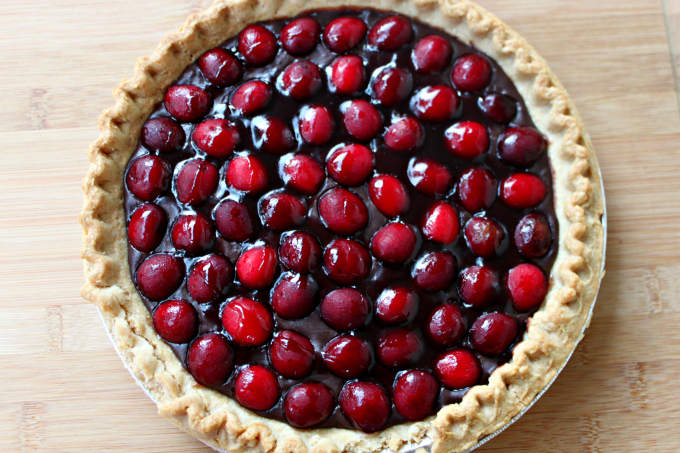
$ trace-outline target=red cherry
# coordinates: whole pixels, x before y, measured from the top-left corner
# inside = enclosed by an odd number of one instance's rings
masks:
[[[265,82],[257,80],[253,80],[245,83],[235,90],[231,98],[231,103],[234,108],[243,115],[248,116],[263,110],[270,101],[272,96],[272,92],[270,86]]]
[[[164,105],[168,112],[175,118],[182,122],[196,122],[208,113],[212,104],[212,98],[205,90],[193,85],[176,85],[170,87],[165,96]]]
[[[332,232],[341,235],[351,235],[361,230],[367,225],[369,217],[367,208],[362,199],[353,193],[346,189],[340,188],[335,188],[325,193],[321,198],[319,202],[319,214],[325,226]]]
[[[164,340],[170,343],[187,343],[193,339],[198,331],[198,315],[192,305],[185,301],[181,300],[172,300],[161,303],[153,313],[153,324],[156,331]]]
[[[289,95],[294,99],[301,101],[309,98],[315,94],[321,88],[321,73],[318,66],[312,62],[307,60],[301,60],[293,63],[286,68],[282,76],[282,83],[284,92]]]
[[[340,407],[347,419],[359,429],[367,433],[371,433],[377,431],[382,428],[389,418],[390,412],[390,403],[388,395],[380,385],[366,382],[352,382],[345,385],[340,393],[339,402]]]
[[[247,27],[241,31],[238,37],[238,50],[249,65],[256,66],[263,66],[269,63],[275,58],[277,51],[277,47],[276,38],[273,33],[268,30],[263,26],[255,24]]]
[[[300,121],[299,126],[300,134],[306,143],[317,146],[325,144],[332,136],[334,129],[334,120],[331,112],[326,107],[320,106],[312,106],[310,107],[303,107],[300,114]]]
[[[302,319],[311,313],[314,309],[317,303],[318,295],[318,284],[310,275],[306,275],[287,273],[282,276],[277,283],[272,292],[270,303],[275,312],[282,318],[291,319]]]
[[[266,188],[268,181],[266,169],[259,159],[252,155],[237,156],[230,162],[226,172],[226,181],[229,186],[237,190],[251,194],[261,193]]]
[[[380,212],[387,217],[396,217],[405,213],[408,209],[410,202],[409,196],[407,190],[399,179],[391,175],[381,175],[370,179],[368,191],[371,201]]]
[[[306,382],[297,385],[291,388],[286,395],[284,399],[284,410],[288,423],[297,428],[308,428],[322,423],[328,419],[333,414],[335,397],[332,392],[326,385],[316,382]]]
[[[269,154],[280,155],[284,154],[292,149],[296,143],[294,135],[291,129],[285,122],[278,118],[274,117],[264,117],[258,117],[253,119],[252,124],[254,135],[254,143],[256,147],[265,153]]]
[[[142,252],[148,253],[152,251],[160,245],[164,237],[168,223],[168,219],[166,213],[159,207],[150,203],[146,203],[135,210],[130,218],[128,229],[128,236],[130,244],[136,249]]]
[[[319,314],[326,324],[338,331],[348,331],[357,329],[363,327],[366,323],[371,312],[371,301],[365,294],[360,291],[353,288],[341,288],[330,292],[323,300],[320,306]]]
[[[211,249],[215,240],[215,232],[211,220],[199,213],[190,213],[178,216],[172,228],[171,236],[174,247],[179,250],[183,250],[192,255],[200,254]]]
[[[259,214],[263,226],[277,232],[282,232],[301,225],[306,221],[307,206],[296,197],[290,194],[282,192],[265,195],[261,200],[259,210]]]
[[[465,326],[461,312],[455,304],[447,303],[436,308],[430,315],[427,322],[426,332],[429,338],[434,342],[440,345],[447,346],[452,346],[458,343],[462,339],[466,332]]]
[[[198,148],[210,156],[223,159],[231,156],[236,147],[240,144],[241,140],[238,129],[234,123],[223,119],[210,119],[199,124],[195,129],[192,135],[192,139]]]
[[[477,351],[488,356],[498,356],[505,353],[518,336],[519,330],[517,321],[512,317],[503,313],[488,313],[477,318],[470,329],[470,338],[473,348]]]
[[[417,286],[426,291],[435,292],[444,291],[451,287],[454,281],[457,268],[457,262],[455,257],[448,251],[440,251],[436,252],[431,252],[421,257],[416,263],[413,268],[412,275]]]
[[[465,236],[467,243],[469,249],[477,256],[485,258],[491,258],[497,254],[502,244],[505,234],[502,228],[498,223],[491,219],[483,217],[473,217],[467,224],[465,228]]]
[[[442,244],[447,245],[455,241],[459,233],[459,223],[458,214],[455,209],[449,204],[443,201],[438,201],[427,211],[421,222],[421,227],[425,238],[431,241]]]
[[[358,141],[363,142],[368,142],[379,133],[382,126],[382,117],[375,107],[369,103],[363,100],[354,100],[343,110],[343,122],[348,134]]]
[[[516,173],[506,178],[501,182],[500,191],[500,198],[503,203],[508,206],[517,209],[525,209],[534,208],[544,200],[547,193],[547,189],[545,183],[537,176],[527,173]]]
[[[166,191],[168,187],[172,170],[170,164],[164,159],[154,155],[145,155],[133,161],[128,170],[126,177],[126,184],[128,189],[134,196],[143,201],[152,201]]]
[[[383,290],[376,302],[376,315],[379,320],[387,324],[396,325],[410,323],[414,319],[418,312],[419,300],[418,296],[413,290],[408,287],[400,285],[394,285]]]
[[[241,284],[247,288],[252,289],[261,289],[266,287],[273,282],[276,269],[277,261],[276,252],[273,247],[266,245],[257,245],[243,252],[239,258],[236,265],[236,271]]]
[[[370,30],[368,36],[368,41],[370,45],[381,51],[394,51],[407,44],[413,39],[414,33],[410,23],[407,19],[397,16],[391,16],[380,20],[373,25]]]
[[[253,237],[256,229],[256,221],[250,210],[245,204],[229,199],[224,199],[216,208],[214,212],[214,217],[217,230],[226,240],[236,242],[244,242]]]
[[[304,195],[315,195],[321,188],[325,180],[325,172],[319,163],[311,157],[306,155],[298,154],[291,157],[283,157],[281,161],[282,165],[281,167],[282,179],[285,185]]]
[[[417,421],[423,419],[432,413],[439,396],[439,383],[429,372],[418,370],[411,370],[399,376],[396,381],[393,392],[394,405],[397,412],[409,421]]]
[[[460,58],[455,62],[451,78],[454,85],[457,89],[464,91],[480,91],[487,87],[491,80],[492,70],[490,63],[485,58],[480,55],[474,54],[469,54]]]
[[[412,228],[404,223],[394,222],[390,222],[375,233],[371,240],[370,249],[373,255],[380,261],[388,265],[395,266],[403,264],[410,259],[416,250],[417,242],[417,238]]]
[[[233,369],[233,361],[231,348],[227,339],[218,333],[207,333],[197,338],[191,345],[189,349],[187,362],[189,370],[195,379],[201,384],[208,386],[217,386],[221,385],[227,381]]]
[[[475,386],[479,381],[482,374],[482,369],[478,359],[473,353],[466,349],[453,349],[440,355],[435,365],[435,374],[441,383],[446,387],[455,390]]]
[[[373,170],[373,162],[374,158],[373,153],[370,149],[365,146],[357,144],[353,144],[341,147],[332,152],[328,158],[326,163],[329,176],[338,183],[347,186],[356,186],[361,184],[369,177]]]
[[[413,159],[409,162],[408,173],[408,178],[417,191],[424,195],[432,197],[439,197],[445,195],[451,187],[453,181],[453,177],[446,166],[436,161],[429,159]]]
[[[506,284],[511,299],[516,310],[524,312],[532,310],[540,305],[543,301],[548,291],[548,280],[545,274],[540,267],[526,262],[515,267],[509,271]]]
[[[269,351],[269,357],[273,368],[285,378],[294,379],[298,379],[307,376],[312,370],[315,356],[314,347],[307,337],[295,332],[289,330],[285,330],[278,333],[271,344]]]
[[[237,402],[247,409],[258,411],[265,411],[272,408],[278,401],[280,393],[280,389],[277,377],[272,371],[260,365],[249,365],[242,370],[236,379],[234,386],[234,396]]]
[[[496,180],[492,172],[484,168],[479,167],[469,169],[462,174],[459,180],[458,187],[458,193],[462,206],[471,213],[475,213],[490,207],[495,200],[496,196]]]
[[[136,283],[141,293],[149,300],[156,301],[166,299],[176,291],[181,285],[184,278],[185,268],[183,262],[179,259],[167,254],[157,254],[149,257],[139,266],[136,272]]]
[[[176,184],[177,200],[181,203],[191,206],[197,206],[204,203],[216,191],[219,181],[219,170],[211,163],[202,159],[192,159],[184,163],[181,167],[176,179]]]
[[[441,85],[429,86],[421,89],[414,95],[411,101],[411,109],[420,120],[438,123],[445,122],[453,118],[461,105],[460,100],[456,92],[448,86]]]
[[[222,314],[222,323],[224,328],[236,344],[249,347],[260,346],[266,343],[272,333],[274,326],[274,322],[270,313],[264,305],[254,300],[243,297],[238,297],[228,302],[224,308]]]
[[[210,303],[227,294],[227,292],[234,278],[234,267],[228,258],[218,254],[214,254],[197,261],[190,274],[187,287],[192,298],[199,303]]]
[[[164,117],[158,117],[146,121],[143,127],[141,137],[142,142],[145,147],[151,150],[163,153],[171,153],[182,149],[186,138],[184,130],[177,122],[170,118]]]
[[[317,239],[309,233],[298,231],[287,235],[283,237],[279,249],[280,260],[290,270],[301,274],[317,272],[321,259],[321,247]]]
[[[515,230],[514,237],[515,245],[522,255],[528,258],[538,258],[548,253],[552,242],[552,237],[549,223],[546,217],[540,213],[531,213],[520,220]]]
[[[517,113],[517,107],[515,101],[508,96],[497,93],[492,93],[485,96],[479,100],[479,105],[481,109],[486,115],[488,117],[494,121],[501,124],[508,124],[513,120]]]
[[[412,90],[413,86],[413,82],[411,74],[406,70],[399,68],[388,67],[380,72],[374,80],[372,87],[373,92],[372,97],[383,105],[388,106],[393,106],[406,99]]]
[[[498,296],[499,292],[499,281],[497,273],[492,269],[486,266],[472,266],[463,270],[460,274],[458,282],[458,291],[461,298],[465,303],[477,308],[483,308],[494,302]]]
[[[424,132],[422,127],[416,119],[411,117],[403,117],[394,122],[388,129],[384,136],[385,144],[391,149],[395,151],[406,152],[413,151],[424,143]]]
[[[363,60],[359,57],[354,55],[341,56],[332,63],[330,73],[331,91],[341,95],[351,95],[361,90],[365,83],[365,77]]]
[[[445,131],[446,143],[450,152],[455,156],[466,159],[474,159],[486,153],[489,148],[489,135],[487,130],[482,124],[472,121],[466,121],[455,124]]]
[[[527,168],[534,164],[546,150],[546,141],[535,128],[528,127],[510,127],[498,138],[498,152],[501,160],[506,164],[521,168]]]
[[[198,61],[199,68],[206,79],[213,85],[220,87],[231,86],[240,80],[243,74],[243,66],[236,56],[231,52],[222,48],[215,48],[208,51],[201,56]]]
[[[328,245],[324,254],[324,268],[326,273],[330,279],[339,285],[346,286],[351,286],[356,285],[369,275],[372,265],[370,254],[362,244],[356,241],[347,239],[336,239]]]
[[[347,379],[354,379],[366,373],[372,364],[372,353],[370,345],[364,340],[357,337],[345,334],[334,338],[326,345],[323,351],[323,355],[324,365],[336,376]]]
[[[284,50],[293,55],[302,55],[310,53],[316,47],[321,28],[317,21],[311,18],[303,17],[292,21],[284,27],[280,35],[281,44]]]
[[[324,41],[327,47],[332,51],[338,53],[343,53],[348,51],[357,46],[365,36],[368,28],[366,24],[360,19],[353,17],[342,17],[334,20],[327,25],[324,31]]]
[[[442,72],[448,65],[451,59],[452,53],[452,49],[450,43],[445,39],[436,35],[429,35],[422,38],[415,46],[412,53],[412,60],[415,70],[420,73],[427,74]]]
[[[418,331],[402,327],[389,329],[382,333],[378,339],[376,350],[376,354],[379,361],[388,367],[395,368],[403,368],[413,364],[421,358],[424,351],[424,347],[421,336]]]

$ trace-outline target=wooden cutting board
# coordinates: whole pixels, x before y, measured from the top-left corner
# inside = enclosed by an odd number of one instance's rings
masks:
[[[210,452],[207,447],[165,422],[122,365],[107,338],[94,307],[80,298],[79,289],[83,280],[79,251],[81,238],[77,218],[82,200],[80,184],[88,165],[84,151],[97,136],[96,121],[101,110],[112,105],[111,90],[124,77],[131,76],[136,58],[151,53],[164,34],[177,29],[189,13],[205,8],[210,0],[33,0],[1,0],[0,9],[0,199],[3,207],[0,217],[0,371],[0,451],[81,452]],[[607,193],[609,224],[607,270],[592,325],[570,364],[545,396],[520,420],[479,452],[680,452],[680,251],[680,118],[664,19],[677,38],[680,10],[677,0],[668,0],[666,17],[659,0],[479,0],[528,39],[557,73],[582,113],[597,150]]]

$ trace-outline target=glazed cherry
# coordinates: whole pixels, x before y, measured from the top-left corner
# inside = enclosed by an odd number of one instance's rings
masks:
[[[330,292],[323,300],[320,306],[319,313],[324,322],[334,329],[341,332],[353,330],[363,327],[366,323],[371,312],[371,302],[367,295],[360,291],[353,288],[341,288]]]
[[[402,327],[385,330],[378,338],[376,349],[376,355],[379,361],[389,368],[403,368],[413,364],[421,358],[424,351],[424,347],[422,339],[418,331]]]
[[[505,237],[505,233],[502,227],[494,220],[484,217],[474,217],[466,224],[465,231],[465,236],[467,243],[469,249],[477,256],[485,258],[490,258],[494,256],[498,253],[503,241]]]
[[[244,70],[243,66],[236,56],[231,52],[222,48],[215,48],[208,51],[199,58],[198,64],[204,77],[213,85],[220,87],[224,87],[233,85],[241,79]]]
[[[149,300],[156,301],[166,299],[176,291],[181,285],[184,278],[185,268],[182,260],[166,254],[157,254],[149,257],[137,268],[136,275],[136,280],[137,286],[141,293]]]
[[[213,214],[214,216],[216,228],[222,237],[229,241],[238,242],[244,242],[253,237],[257,225],[256,220],[252,212],[245,204],[229,199],[224,199],[215,209]]]
[[[304,195],[315,195],[321,188],[325,180],[325,173],[322,167],[316,160],[309,156],[301,154],[298,154],[291,157],[284,157],[281,161],[281,166],[282,180],[287,187],[291,188]]]
[[[435,252],[431,252],[418,259],[413,268],[412,273],[413,279],[417,286],[426,291],[433,292],[444,291],[451,287],[454,282],[457,269],[457,262],[455,257],[448,251],[439,251]]]
[[[419,300],[418,296],[411,288],[401,285],[393,285],[383,290],[376,302],[376,307],[375,312],[378,319],[384,323],[394,325],[406,324],[414,320],[418,312]]]
[[[338,183],[347,186],[356,186],[361,184],[369,177],[373,170],[374,160],[373,152],[365,146],[357,144],[353,144],[341,147],[332,152],[328,158],[326,163],[329,176]]]
[[[513,120],[517,113],[517,107],[515,101],[508,96],[497,93],[492,93],[485,96],[479,100],[479,105],[481,109],[486,115],[488,117],[494,121],[501,124],[508,124]]]
[[[135,160],[129,167],[126,177],[126,185],[128,189],[134,196],[143,201],[152,201],[165,192],[168,188],[172,171],[169,163],[163,158],[153,155],[145,155]]]
[[[259,209],[259,215],[263,226],[270,229],[275,232],[282,232],[301,225],[305,222],[307,211],[306,205],[295,196],[284,192],[277,192],[279,193],[268,194],[261,199]]]
[[[372,90],[372,97],[381,104],[385,106],[393,106],[406,99],[413,89],[413,80],[411,74],[406,70],[399,68],[388,67],[380,72],[373,81]]]
[[[373,105],[363,100],[356,100],[350,102],[343,111],[343,123],[349,135],[358,141],[363,142],[368,142],[379,133],[383,123],[381,115]]]
[[[277,259],[276,252],[274,248],[268,245],[256,245],[243,252],[239,258],[236,265],[236,272],[242,285],[250,289],[261,289],[266,287],[272,283],[276,271]]]
[[[142,252],[148,253],[152,251],[160,245],[164,237],[168,223],[168,219],[165,211],[156,205],[150,203],[146,203],[135,210],[130,218],[128,229],[128,236],[130,244],[136,249]]]
[[[457,306],[451,303],[446,303],[436,308],[430,315],[427,322],[426,333],[429,338],[435,343],[444,346],[452,346],[458,343],[462,339],[466,332],[465,324],[461,313]]]
[[[492,69],[490,64],[485,58],[480,55],[474,54],[469,54],[460,58],[455,62],[451,77],[453,83],[456,88],[462,91],[480,91],[487,87],[490,82],[492,74]]]
[[[402,152],[410,152],[423,145],[424,140],[424,132],[422,126],[415,118],[409,117],[402,117],[391,124],[384,135],[385,144],[392,150]]]
[[[287,235],[282,238],[279,250],[280,261],[291,271],[303,274],[315,272],[318,270],[321,260],[321,247],[317,239],[309,233],[298,231]]]
[[[473,353],[466,349],[461,348],[448,351],[439,356],[435,365],[435,374],[441,383],[446,387],[453,390],[461,389],[471,387],[478,383],[482,375],[482,368],[478,359]]]
[[[325,193],[321,198],[319,202],[319,213],[322,220],[327,229],[334,233],[341,235],[351,235],[361,230],[367,225],[369,217],[367,208],[362,199],[349,190],[341,188],[335,188]]]
[[[226,338],[217,333],[207,333],[197,338],[191,345],[189,349],[187,363],[189,370],[194,378],[201,384],[208,386],[219,386],[226,382],[231,374],[233,369],[233,358],[230,344]]]
[[[253,119],[252,124],[254,136],[254,143],[256,147],[265,153],[269,154],[280,155],[284,154],[293,148],[296,142],[293,132],[287,124],[279,118],[262,116]]]
[[[458,292],[463,302],[477,309],[483,308],[493,303],[499,295],[499,279],[497,273],[491,267],[474,265],[465,269],[460,273],[458,283]]]
[[[431,241],[445,245],[452,243],[458,236],[460,227],[459,224],[458,214],[453,206],[443,201],[438,201],[426,212],[421,222],[421,227],[424,237]]]
[[[348,420],[359,429],[367,433],[371,433],[379,430],[386,423],[390,413],[390,401],[388,395],[380,385],[366,382],[352,382],[345,385],[342,390],[339,397],[339,405],[343,413]]]
[[[163,153],[171,153],[182,149],[186,138],[184,130],[177,122],[170,118],[164,117],[158,117],[146,121],[142,129],[141,139],[144,146],[151,150]]]
[[[222,323],[224,328],[236,344],[249,347],[260,346],[266,343],[272,333],[274,326],[274,322],[271,314],[263,304],[254,300],[243,297],[238,297],[228,302],[224,308],[222,314]]]
[[[184,250],[187,254],[194,255],[200,254],[208,250],[212,247],[215,240],[215,231],[211,221],[205,215],[198,213],[189,213],[178,216],[172,228],[171,234],[174,247],[179,250]]]
[[[301,109],[299,127],[300,134],[306,143],[317,146],[322,145],[329,141],[333,134],[334,128],[334,120],[330,110],[322,106],[312,106]]]
[[[313,345],[308,338],[298,333],[288,330],[283,330],[276,335],[269,349],[269,357],[273,368],[281,375],[286,378],[293,379],[298,379],[307,376],[312,370],[315,354]]]
[[[300,60],[289,65],[285,70],[281,79],[283,87],[283,91],[294,99],[301,101],[309,98],[315,94],[321,88],[321,72],[318,66],[312,62],[307,60]]]
[[[235,149],[241,142],[240,135],[237,126],[233,123],[224,119],[212,119],[201,122],[195,129],[192,135],[192,138],[198,149],[213,157],[222,159],[230,157]]]
[[[202,204],[216,191],[219,181],[219,172],[216,166],[206,160],[200,159],[192,159],[183,164],[177,175],[175,188],[177,193],[177,200],[181,203],[191,206],[197,206]]]
[[[273,33],[268,30],[264,27],[256,24],[248,26],[240,32],[238,39],[238,50],[248,64],[258,67],[263,66],[272,61],[276,55],[277,51],[277,47],[276,38]]]
[[[514,239],[515,245],[522,255],[528,258],[538,258],[545,255],[549,252],[552,241],[550,226],[546,217],[540,213],[531,213],[520,220],[515,230]]]
[[[365,81],[365,76],[363,60],[359,57],[354,55],[350,55],[340,57],[333,62],[331,66],[330,73],[331,91],[341,95],[351,95],[358,92],[364,87]]]
[[[336,376],[347,379],[354,379],[366,373],[372,364],[373,357],[370,345],[363,339],[353,336],[345,334],[334,338],[326,345],[323,351],[323,357],[324,365]]]
[[[514,306],[517,311],[529,311],[539,306],[543,301],[548,291],[548,280],[542,269],[535,265],[527,263],[523,263],[510,270],[508,274],[506,283],[507,289]]]
[[[395,222],[391,222],[376,232],[371,240],[370,249],[373,255],[380,261],[390,266],[397,266],[403,264],[410,259],[416,250],[417,242],[417,238],[412,228],[404,223]]]
[[[447,167],[437,161],[429,159],[414,159],[409,162],[408,173],[409,180],[416,190],[424,195],[432,197],[440,197],[446,194],[452,186],[453,178]]]
[[[411,109],[418,118],[424,121],[436,123],[440,123],[445,122],[451,119],[457,114],[461,104],[460,100],[456,92],[448,86],[441,85],[431,86],[423,88],[416,93],[411,100]]]
[[[172,116],[182,122],[195,122],[199,120],[208,113],[212,104],[212,98],[205,90],[193,85],[175,85],[170,87],[166,93],[164,103],[166,109]]]
[[[370,254],[362,244],[356,241],[348,239],[336,239],[328,245],[324,253],[324,269],[329,278],[339,285],[346,286],[352,286],[357,284],[367,277],[371,269],[372,265]]]
[[[432,413],[439,396],[439,383],[435,377],[427,371],[417,370],[411,370],[400,375],[397,379],[394,387],[393,394],[394,406],[398,413],[409,421],[417,421],[423,419]]]
[[[450,43],[445,39],[436,35],[429,35],[422,38],[413,49],[411,58],[414,68],[418,73],[429,74],[442,72],[448,65],[452,56],[452,49]]]
[[[233,158],[230,162],[226,172],[226,180],[228,185],[235,189],[253,195],[261,192],[266,188],[268,181],[267,173],[266,169],[259,159],[252,155],[244,155]]]
[[[303,274],[285,273],[276,284],[272,292],[270,302],[273,309],[280,317],[288,319],[302,319],[311,313],[316,306],[318,298],[318,283],[309,275]]]
[[[410,203],[410,199],[407,190],[399,179],[391,175],[382,175],[372,178],[369,183],[368,192],[371,201],[380,212],[387,217],[396,217],[405,213],[408,209]]]
[[[470,340],[473,347],[476,351],[488,356],[498,356],[506,352],[510,346],[515,340],[519,333],[519,329],[517,321],[512,317],[503,313],[488,313],[477,318],[470,329]]]
[[[500,159],[505,163],[520,168],[527,168],[534,164],[546,150],[546,141],[536,129],[529,127],[519,126],[507,128],[503,134],[498,138],[498,151]]]
[[[280,389],[277,377],[271,370],[260,365],[249,365],[242,370],[236,379],[234,386],[234,396],[237,402],[247,409],[258,411],[265,411],[272,408],[278,401],[280,393]]]
[[[380,20],[373,25],[370,30],[368,36],[368,41],[371,46],[381,51],[394,51],[398,49],[412,41],[414,33],[410,23],[407,19],[397,16],[391,16]]]
[[[264,109],[271,99],[272,93],[270,86],[265,82],[257,80],[253,80],[245,83],[235,90],[231,98],[231,104],[237,111],[243,115],[248,116],[252,115]]]
[[[286,395],[284,399],[284,410],[287,422],[296,428],[309,428],[322,423],[328,419],[333,413],[335,406],[335,399],[331,390],[324,384],[317,382],[306,382],[297,385],[291,388]]]
[[[455,124],[446,130],[445,134],[447,147],[451,153],[457,157],[468,159],[474,159],[484,154],[488,151],[490,142],[488,131],[482,124],[472,121],[463,121]]]
[[[504,204],[515,209],[525,209],[534,208],[544,200],[547,193],[547,189],[545,184],[539,177],[529,173],[516,173],[504,179],[501,183],[499,193],[499,197]]]
[[[217,254],[212,254],[196,262],[189,276],[187,287],[192,298],[199,303],[210,303],[226,295],[234,278],[234,267],[227,257]]]
[[[172,300],[161,303],[153,313],[153,324],[156,331],[164,340],[170,343],[187,343],[196,336],[198,329],[198,315],[192,305],[185,301],[181,300]]]
[[[284,50],[290,54],[298,56],[308,54],[316,47],[321,30],[321,28],[317,21],[311,18],[304,17],[292,21],[284,27],[280,35],[281,44]]]
[[[496,197],[496,180],[493,174],[488,169],[477,167],[465,171],[460,177],[458,185],[458,195],[461,203],[465,209],[471,213],[475,213],[490,207]]]
[[[368,27],[362,20],[352,17],[344,17],[333,20],[325,27],[324,34],[324,41],[327,47],[332,51],[338,53],[344,53],[356,47],[363,39],[366,34]]]

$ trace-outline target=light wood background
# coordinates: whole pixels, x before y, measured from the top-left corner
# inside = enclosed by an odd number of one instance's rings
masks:
[[[205,8],[210,0],[1,0],[0,5],[0,315],[0,451],[81,452],[209,452],[207,447],[165,422],[122,365],[107,338],[94,307],[80,298],[79,290],[83,280],[79,252],[81,236],[77,218],[82,199],[80,183],[87,169],[86,148],[98,135],[95,122],[101,110],[112,105],[111,90],[123,78],[131,75],[136,58],[151,53],[164,34],[178,28],[189,13]],[[680,53],[680,4],[673,0],[576,0],[478,0],[528,39],[563,81],[583,115],[597,149],[607,192],[609,223],[607,272],[589,332],[569,365],[547,394],[518,422],[478,451],[483,452],[680,452],[680,133],[680,119],[672,65],[680,66],[680,58],[671,58],[671,48]]]

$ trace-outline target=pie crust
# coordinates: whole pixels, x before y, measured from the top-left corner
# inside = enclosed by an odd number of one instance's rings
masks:
[[[140,384],[157,403],[161,416],[209,445],[235,453],[248,451],[305,452],[374,452],[388,448],[395,450],[430,437],[433,452],[463,451],[510,422],[554,378],[580,341],[599,287],[604,256],[604,202],[596,157],[589,137],[576,110],[564,88],[533,48],[499,19],[470,1],[458,0],[218,0],[207,11],[191,15],[179,31],[166,36],[153,54],[138,60],[133,79],[123,81],[114,91],[116,105],[102,113],[98,124],[102,134],[89,148],[90,169],[83,183],[85,199],[80,219],[83,229],[83,256],[86,282],[81,294],[96,304],[121,358]],[[155,331],[150,316],[135,287],[130,274],[123,197],[124,170],[136,146],[142,126],[155,105],[162,100],[166,89],[196,57],[236,34],[249,23],[298,15],[304,11],[345,6],[366,7],[397,12],[441,29],[474,46],[498,62],[523,97],[535,125],[549,140],[548,154],[552,164],[555,204],[559,227],[559,249],[551,274],[551,288],[540,309],[533,315],[522,341],[514,348],[511,361],[497,368],[486,385],[472,387],[459,404],[451,404],[423,421],[397,425],[373,434],[337,428],[301,430],[282,422],[257,416],[226,396],[198,384]]]

